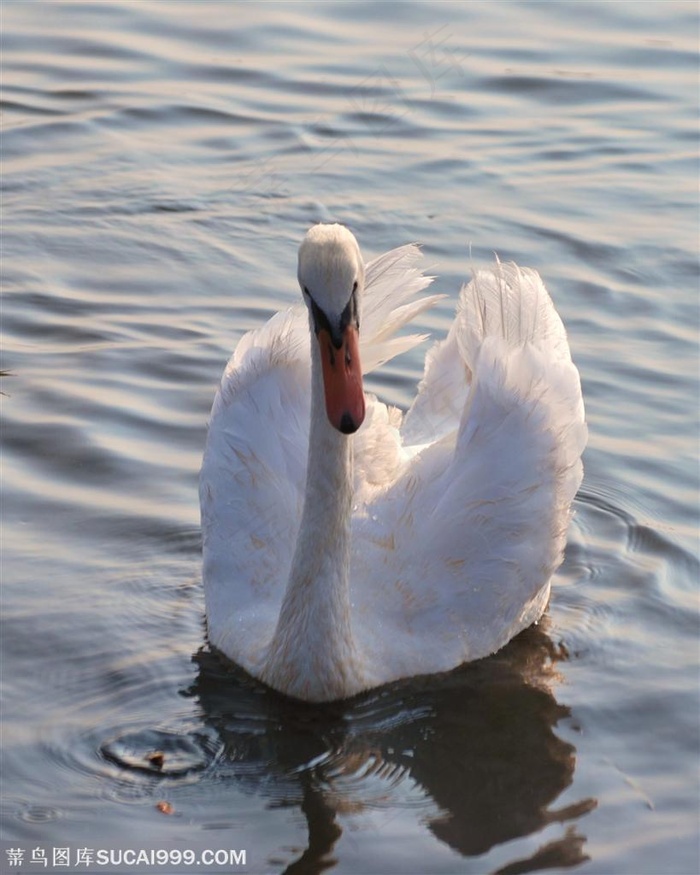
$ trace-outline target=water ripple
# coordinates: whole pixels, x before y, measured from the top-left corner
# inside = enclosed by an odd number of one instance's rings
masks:
[[[319,871],[333,859],[346,871],[524,871],[589,862],[594,871],[697,871],[696,784],[689,778],[697,756],[697,281],[697,195],[687,183],[697,172],[697,11],[692,4],[536,4],[321,4],[317,6],[209,3],[113,3],[11,4],[3,8],[3,367],[15,375],[3,381],[3,736],[6,767],[3,825],[12,840],[91,844],[97,839],[180,842],[182,824],[250,836],[255,869]],[[443,678],[414,679],[326,709],[298,707],[216,660],[205,648],[197,479],[211,401],[225,361],[242,333],[296,300],[296,245],[305,227],[318,220],[347,222],[370,257],[409,240],[420,240],[444,301],[416,327],[441,337],[451,322],[460,283],[496,252],[540,270],[562,314],[584,389],[591,438],[566,552],[545,618],[493,657]],[[422,349],[373,374],[367,386],[398,406],[409,404],[422,370]],[[181,819],[164,817],[154,804],[166,792]]]

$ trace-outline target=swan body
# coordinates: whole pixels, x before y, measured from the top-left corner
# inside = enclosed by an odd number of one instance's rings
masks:
[[[206,609],[211,644],[260,680],[288,695],[310,701],[336,700],[400,678],[445,671],[492,653],[541,616],[549,596],[551,578],[562,559],[572,502],[582,478],[581,457],[587,434],[578,372],[572,362],[563,325],[536,271],[507,264],[480,271],[462,288],[455,319],[446,338],[431,347],[415,400],[405,415],[362,391],[362,375],[425,339],[419,335],[398,336],[399,329],[442,296],[416,296],[432,282],[418,271],[419,249],[409,244],[364,265],[355,237],[341,225],[317,225],[308,232],[300,248],[298,276],[304,301],[242,337],[223,375],[213,406],[200,481]]]

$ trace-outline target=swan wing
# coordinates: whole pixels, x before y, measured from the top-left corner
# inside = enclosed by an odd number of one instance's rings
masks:
[[[252,672],[274,630],[291,561],[303,503],[310,414],[308,328],[306,309],[301,305],[275,315],[265,325],[244,335],[227,365],[212,408],[200,479],[200,502],[203,539],[204,578],[210,642]]]
[[[493,270],[479,271],[461,293],[456,318],[446,340],[431,349],[418,394],[400,429],[404,461],[393,479],[371,495],[355,519],[353,567],[355,630],[370,664],[379,668],[381,681],[444,670],[493,652],[539,617],[547,602],[550,578],[562,559],[570,506],[582,478],[581,454],[587,438],[579,376],[571,360],[564,329],[540,278],[534,271],[498,264]]]

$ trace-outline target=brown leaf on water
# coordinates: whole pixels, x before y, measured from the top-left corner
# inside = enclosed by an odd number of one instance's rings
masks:
[[[165,758],[165,754],[161,751],[153,751],[146,756],[147,761],[151,764],[156,768],[160,770],[163,766]]]

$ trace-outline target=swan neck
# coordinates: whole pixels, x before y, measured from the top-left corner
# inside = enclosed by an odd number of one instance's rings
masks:
[[[320,362],[316,362],[317,367],[312,367],[312,393],[311,416],[304,511],[298,541],[308,539],[311,544],[315,543],[317,555],[321,545],[330,548],[323,551],[326,560],[335,555],[335,562],[330,563],[347,576],[347,562],[341,562],[336,548],[348,541],[353,490],[352,481],[352,437],[341,433],[331,425],[326,414]]]
[[[352,478],[352,436],[344,435],[331,425],[326,414],[321,364],[316,341],[312,339],[311,416],[305,497],[298,537],[276,630],[269,648],[264,675],[267,682],[289,694],[312,700],[321,701],[348,695],[357,688],[357,661],[351,626],[349,588],[350,534],[353,493]]]

